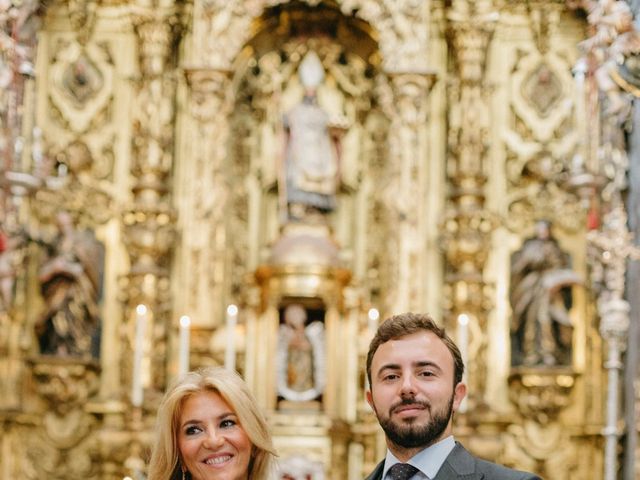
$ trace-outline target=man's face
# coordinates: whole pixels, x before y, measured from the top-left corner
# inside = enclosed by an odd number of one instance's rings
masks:
[[[424,448],[450,435],[452,413],[456,411],[466,392],[465,384],[460,383],[454,387],[454,363],[452,355],[444,343],[434,333],[427,331],[422,331],[380,344],[371,362],[371,389],[367,394],[367,398],[387,436],[387,443],[391,451],[402,461],[409,458],[400,458],[404,450]]]

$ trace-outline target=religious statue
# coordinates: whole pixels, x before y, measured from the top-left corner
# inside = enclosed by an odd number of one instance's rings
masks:
[[[278,344],[278,394],[286,400],[301,402],[315,400],[321,395],[324,387],[324,324],[319,321],[314,321],[307,325],[307,312],[301,304],[289,304],[284,311],[284,322],[280,325]]]
[[[299,67],[299,75],[305,91],[302,101],[285,114],[283,121],[286,134],[284,164],[280,171],[280,198],[281,208],[287,220],[299,221],[304,220],[315,214],[326,214],[334,210],[336,205],[336,192],[339,175],[340,145],[339,136],[344,126],[330,120],[328,113],[318,104],[317,89],[324,79],[324,69],[316,53],[311,50],[304,58]]]
[[[15,280],[21,258],[21,252],[24,242],[24,235],[21,234],[11,235],[0,229],[0,313],[10,311],[13,303],[15,291]]]
[[[99,351],[100,329],[99,302],[101,298],[104,260],[104,248],[91,231],[79,231],[75,229],[71,215],[63,211],[57,215],[57,227],[60,233],[49,247],[48,255],[39,268],[38,277],[40,288],[45,304],[45,310],[36,324],[36,329],[42,354],[63,356],[98,357]]]
[[[514,253],[511,260],[511,279],[510,298],[512,309],[511,333],[512,341],[512,366],[554,366],[570,364],[573,327],[569,312],[572,305],[572,286],[581,283],[581,279],[570,267],[569,255],[562,251],[557,241],[551,234],[551,223],[545,220],[540,220],[535,223],[535,235],[525,241],[521,249]]]

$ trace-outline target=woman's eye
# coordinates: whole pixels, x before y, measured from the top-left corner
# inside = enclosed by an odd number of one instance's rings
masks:
[[[185,433],[187,436],[194,435],[200,432],[201,430],[199,427],[195,426],[189,426],[185,429]]]
[[[232,427],[236,425],[236,423],[234,420],[230,419],[226,419],[222,421],[220,425],[221,428],[228,428]]]

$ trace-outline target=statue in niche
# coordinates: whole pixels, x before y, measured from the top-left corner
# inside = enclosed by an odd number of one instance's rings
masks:
[[[58,232],[57,238],[48,246],[47,256],[37,272],[41,293],[45,303],[45,310],[38,320],[36,327],[41,353],[47,355],[85,357],[99,357],[100,327],[99,302],[101,298],[104,262],[104,247],[89,230],[79,231],[74,227],[72,216],[63,210],[56,217]]]
[[[336,203],[336,191],[339,180],[340,148],[340,135],[344,128],[338,121],[331,121],[327,112],[318,104],[317,89],[324,79],[324,69],[316,53],[310,50],[305,56],[299,67],[299,76],[304,89],[303,100],[285,114],[283,122],[286,135],[285,144],[284,164],[280,171],[280,207],[287,221],[299,222],[323,216],[335,209]]]
[[[322,393],[324,386],[324,324],[319,321],[313,321],[307,325],[307,312],[301,304],[290,304],[284,309],[283,320],[279,330],[277,363],[278,369],[277,381],[278,395],[287,400],[295,402],[315,401]]]
[[[551,223],[545,220],[538,220],[535,225],[535,235],[525,241],[520,250],[513,254],[511,260],[511,279],[510,300],[512,308],[511,334],[512,340],[512,366],[557,366],[570,364],[573,327],[569,312],[572,305],[572,286],[581,283],[581,279],[570,267],[570,256],[562,251],[557,241],[551,234]]]
[[[17,272],[23,256],[23,249],[26,237],[22,231],[15,234],[11,235],[4,231],[0,227],[0,313],[6,312],[10,311],[13,305],[15,294],[15,283]]]

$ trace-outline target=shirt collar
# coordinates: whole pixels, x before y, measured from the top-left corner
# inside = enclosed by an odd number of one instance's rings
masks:
[[[434,479],[450,452],[455,448],[455,441],[452,434],[446,438],[420,451],[405,463],[410,464],[417,468],[430,479]],[[388,449],[385,460],[382,478],[384,479],[389,469],[395,464],[400,462]]]

